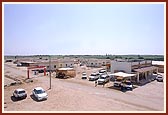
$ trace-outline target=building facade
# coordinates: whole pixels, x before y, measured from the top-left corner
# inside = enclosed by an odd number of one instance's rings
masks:
[[[140,82],[142,80],[146,80],[150,78],[154,72],[158,73],[158,68],[154,66],[152,66],[152,61],[148,60],[139,60],[137,61],[133,60],[135,61],[131,60],[132,61],[121,60],[117,61],[119,60],[112,60],[111,63],[111,73],[122,72],[129,73],[133,73],[137,75],[133,78],[131,79],[134,79],[135,82]]]

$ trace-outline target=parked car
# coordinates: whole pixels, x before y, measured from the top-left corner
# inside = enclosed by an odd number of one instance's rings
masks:
[[[27,91],[26,93],[25,89],[16,89],[15,91],[14,89],[13,95],[15,98],[19,98],[24,99],[27,97]]]
[[[86,72],[83,72],[82,75],[82,79],[87,79],[87,75]]]
[[[98,73],[92,73],[89,77],[89,81],[94,81],[99,79],[100,74]]]
[[[102,69],[100,70],[99,71],[100,76],[102,74],[106,74],[108,72],[104,69]]]
[[[131,90],[133,90],[133,86],[131,82],[132,81],[127,80],[125,82],[124,80],[121,84],[121,90],[126,89],[133,91]]]
[[[102,74],[102,76],[101,74],[98,80],[98,84],[102,84],[106,83],[110,81],[110,77],[106,74]]]
[[[33,89],[32,93],[35,98],[39,101],[40,100],[44,100],[48,98],[48,96],[44,89],[41,87],[37,87]]]
[[[121,85],[121,81],[122,83],[123,79],[122,77],[117,77],[114,82],[114,87],[120,87]]]
[[[163,76],[159,74],[158,74],[156,78],[157,81],[159,82],[163,82]]]

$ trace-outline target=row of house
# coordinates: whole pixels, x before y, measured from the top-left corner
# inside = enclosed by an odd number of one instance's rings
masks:
[[[59,68],[73,68],[74,66],[74,64],[76,64],[80,63],[87,66],[88,67],[99,67],[106,66],[106,69],[110,71],[111,73],[122,72],[129,73],[129,74],[133,73],[137,76],[132,77],[132,80],[138,82],[143,79],[149,79],[149,78],[153,73],[164,72],[164,64],[160,65],[162,64],[151,63],[153,62],[149,60],[129,60],[117,59],[113,60],[107,59],[86,59],[82,58],[78,59],[69,58],[65,58],[63,59],[52,59],[51,62],[48,60],[43,59],[45,60],[40,59],[31,61],[31,60],[26,61],[24,60],[17,61],[18,64],[20,65],[29,67],[34,66],[45,66],[46,68],[46,70],[52,70],[54,71]]]
[[[67,60],[62,59],[58,60],[50,60],[52,61],[47,60],[43,60],[29,61],[18,61],[17,65],[22,66],[30,67],[37,66],[45,66],[46,68],[46,70],[50,70],[54,71],[59,68],[66,68],[70,67],[73,68],[75,63],[75,61],[73,60]]]

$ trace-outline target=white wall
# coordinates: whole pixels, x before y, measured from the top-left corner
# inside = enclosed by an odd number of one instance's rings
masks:
[[[140,64],[145,64],[145,61],[141,61]]]
[[[127,73],[131,73],[131,63],[129,62],[120,62],[113,60],[111,62],[111,73],[114,73],[115,70],[122,70],[126,72]]]
[[[134,65],[139,65],[139,62],[131,62],[133,66]]]

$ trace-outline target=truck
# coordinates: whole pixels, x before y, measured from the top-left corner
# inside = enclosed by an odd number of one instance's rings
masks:
[[[76,71],[72,68],[58,68],[60,69],[56,69],[56,78],[71,78],[76,76]]]

